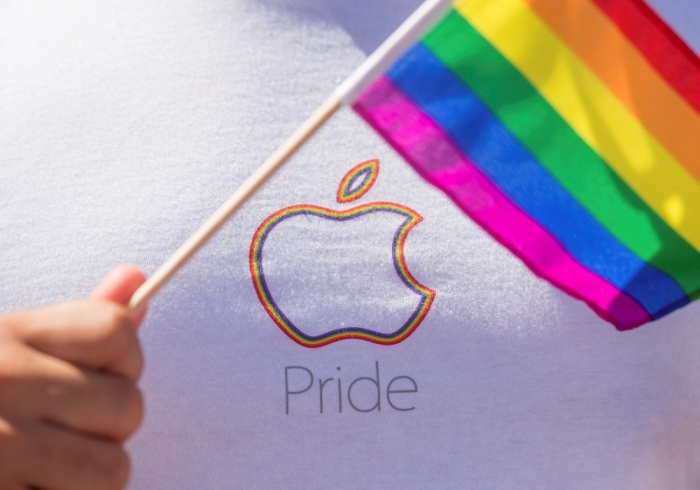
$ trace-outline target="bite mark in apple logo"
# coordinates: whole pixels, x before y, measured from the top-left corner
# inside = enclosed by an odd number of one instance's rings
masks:
[[[410,273],[406,264],[404,254],[404,246],[408,233],[423,219],[417,212],[400,204],[388,202],[373,202],[344,210],[335,210],[308,204],[293,205],[279,210],[271,215],[259,226],[252,239],[249,258],[250,271],[256,293],[264,309],[279,328],[294,341],[303,346],[312,348],[324,346],[337,341],[349,339],[359,339],[383,345],[392,345],[403,341],[413,333],[424,319],[434,300],[435,292],[419,283]],[[289,317],[283,313],[273,296],[266,280],[263,266],[264,248],[267,239],[279,224],[298,217],[313,217],[341,222],[351,220],[372,213],[390,213],[405,218],[394,235],[392,249],[394,270],[403,284],[419,296],[419,303],[401,327],[391,332],[381,332],[360,326],[338,328],[318,335],[312,335],[295,325]],[[338,189],[336,199],[341,204],[357,200],[367,193],[376,181],[379,171],[379,160],[373,159],[362,163],[352,168],[343,178]]]

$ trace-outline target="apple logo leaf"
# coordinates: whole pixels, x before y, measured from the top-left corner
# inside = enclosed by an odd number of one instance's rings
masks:
[[[338,203],[347,203],[358,199],[363,196],[369,191],[376,181],[379,173],[379,159],[372,159],[359,164],[354,167],[343,177],[338,188],[336,197]]]

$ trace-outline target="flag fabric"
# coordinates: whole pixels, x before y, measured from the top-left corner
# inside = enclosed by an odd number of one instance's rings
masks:
[[[642,0],[457,0],[446,15],[356,99],[353,107],[428,181],[443,191],[468,215],[527,264],[538,275],[587,304],[619,329],[630,329],[661,317],[700,297],[700,199],[700,59]]]

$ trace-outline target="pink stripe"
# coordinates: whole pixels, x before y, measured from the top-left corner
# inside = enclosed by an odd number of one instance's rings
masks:
[[[649,315],[635,300],[577,262],[548,231],[522,211],[485,176],[454,144],[448,134],[425,114],[386,77],[382,77],[365,90],[354,105],[354,109],[388,141],[416,170],[423,178],[443,191],[469,216],[518,257],[537,275],[548,280],[572,296],[584,301],[600,316],[622,330],[633,328],[650,321]]]

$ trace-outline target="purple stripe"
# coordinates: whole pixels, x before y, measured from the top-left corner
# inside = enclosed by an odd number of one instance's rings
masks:
[[[354,105],[354,109],[371,125],[410,163],[423,178],[443,191],[468,215],[519,258],[539,276],[548,280],[569,294],[584,301],[603,318],[622,330],[633,328],[652,320],[642,306],[629,296],[576,261],[549,232],[521,210],[500,191],[456,146],[442,129],[424,113],[386,77],[382,77],[365,90]]]

